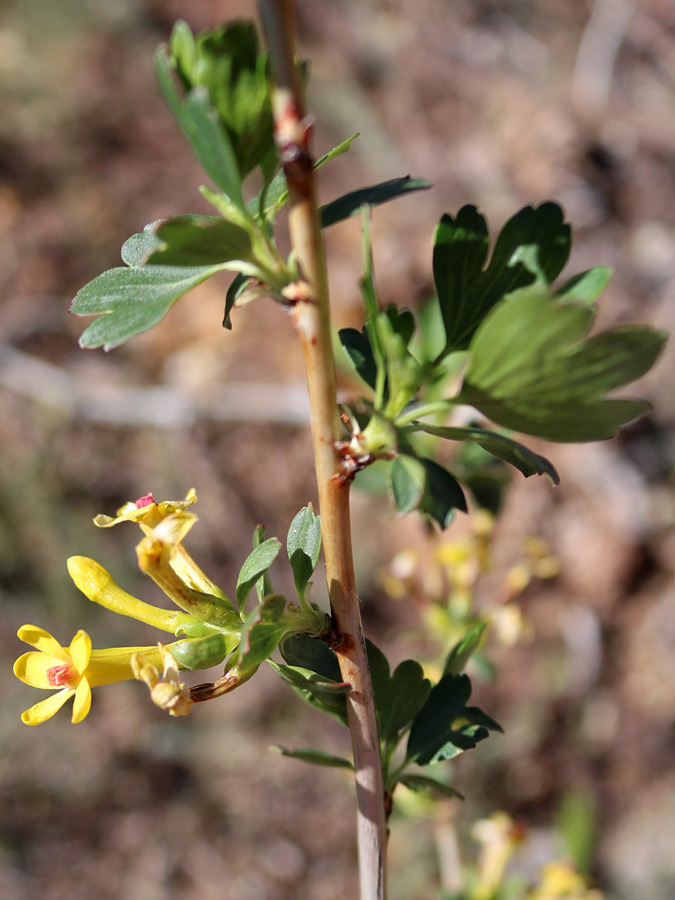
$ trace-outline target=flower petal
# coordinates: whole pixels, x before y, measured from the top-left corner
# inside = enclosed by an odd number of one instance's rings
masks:
[[[86,677],[82,677],[76,689],[75,694],[72,715],[72,723],[76,724],[82,721],[88,715],[91,705],[91,689],[88,681]]]
[[[151,536],[153,540],[172,545],[182,542],[195,523],[198,521],[198,517],[193,513],[182,511],[178,511],[167,516],[156,526],[152,529]]]
[[[57,658],[61,661],[68,660],[68,653],[53,636],[43,629],[33,625],[23,625],[16,634],[20,640],[32,646],[37,650]]]
[[[80,628],[72,640],[69,649],[70,656],[77,671],[82,676],[86,670],[90,660],[92,649],[92,644],[90,636]]]
[[[136,502],[129,502],[118,510],[115,518],[101,514],[95,517],[94,522],[98,527],[111,527],[121,522],[127,521],[138,522],[145,532],[147,527],[152,528],[168,515],[178,510],[184,510],[196,502],[197,496],[193,487],[188,492],[184,501],[163,501],[158,504],[156,502],[146,506],[137,507]]]
[[[23,712],[21,718],[23,723],[29,725],[37,725],[42,723],[53,716],[75,692],[72,688],[66,688],[39,702],[30,708]]]
[[[25,683],[37,688],[54,690],[55,685],[49,681],[47,673],[49,669],[63,665],[63,657],[52,656],[42,652],[31,651],[24,654],[15,661],[13,670],[16,677]]]

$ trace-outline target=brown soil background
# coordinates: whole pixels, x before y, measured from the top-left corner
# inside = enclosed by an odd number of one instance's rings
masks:
[[[225,283],[211,282],[178,304],[159,328],[108,355],[76,348],[81,323],[66,312],[75,291],[102,270],[119,264],[119,247],[127,236],[165,214],[202,211],[199,168],[157,93],[150,58],[180,14],[196,29],[255,11],[243,2],[137,2],[7,0],[0,8],[0,491],[0,683],[0,894],[10,900],[90,900],[324,900],[356,896],[350,779],[267,753],[272,742],[346,752],[346,735],[301,703],[267,671],[236,693],[176,721],[163,717],[136,684],[99,689],[87,722],[73,729],[64,713],[35,730],[18,721],[34,694],[11,677],[11,662],[23,650],[14,633],[25,622],[40,624],[66,643],[78,626],[87,628],[98,646],[152,643],[156,635],[89,605],[70,584],[64,565],[69,554],[93,555],[130,591],[157,600],[135,571],[132,530],[96,531],[90,519],[150,490],[159,498],[178,498],[195,485],[200,519],[189,546],[209,574],[230,590],[257,521],[281,537],[295,511],[315,495],[301,384],[303,363],[283,312],[263,301],[235,314],[232,334],[220,330]],[[303,1],[299,7],[303,54],[311,59],[318,153],[359,130],[352,152],[322,171],[321,198],[409,172],[432,180],[435,189],[377,210],[374,227],[377,278],[383,299],[415,307],[430,291],[430,236],[439,215],[472,201],[487,214],[493,230],[524,203],[558,198],[576,229],[569,274],[602,262],[616,268],[600,311],[602,325],[639,320],[672,330],[675,324],[675,9],[668,0],[557,0]],[[611,443],[544,448],[563,476],[559,489],[516,476],[498,529],[496,573],[516,561],[524,536],[543,535],[562,564],[559,578],[529,590],[522,603],[536,635],[529,644],[492,653],[501,675],[496,685],[477,685],[478,702],[506,728],[456,765],[455,783],[469,798],[456,813],[463,840],[474,819],[501,807],[525,823],[531,835],[519,863],[527,872],[561,851],[554,827],[559,806],[572,790],[591,798],[598,813],[592,872],[611,900],[671,900],[675,893],[675,772],[675,662],[673,488],[675,405],[672,346],[640,387],[657,411]],[[410,652],[416,611],[385,597],[376,576],[398,548],[437,541],[417,519],[394,520],[385,503],[355,495],[354,528],[360,590],[369,632],[398,659]],[[392,822],[392,900],[439,897],[432,823],[399,817]],[[337,324],[358,325],[359,225],[352,220],[327,235]]]

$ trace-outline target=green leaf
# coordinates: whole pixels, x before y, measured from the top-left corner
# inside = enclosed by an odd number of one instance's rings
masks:
[[[652,406],[644,401],[602,398],[604,393],[629,383],[647,372],[655,362],[666,340],[666,333],[640,326],[622,326],[585,340],[595,315],[590,308],[562,302],[544,291],[534,289],[521,292],[496,307],[477,330],[471,345],[471,355],[461,391],[456,401],[474,406],[490,419],[505,427],[551,440],[566,442],[598,440],[612,437],[622,425],[649,411]]]
[[[235,305],[238,298],[249,282],[249,277],[240,272],[235,277],[227,290],[224,316],[222,324],[226,329],[231,330],[232,326],[230,315]]]
[[[404,514],[416,509],[437,521],[442,528],[447,527],[453,519],[455,508],[467,513],[466,499],[458,481],[446,469],[429,459],[400,453],[392,463],[389,474],[388,486],[394,503],[398,511]]]
[[[255,584],[257,594],[260,602],[266,596],[274,592],[268,570],[266,570]],[[254,550],[260,546],[264,541],[265,529],[263,525],[257,525],[254,531],[252,544]]]
[[[259,164],[266,174],[276,165],[271,102],[271,86],[268,76],[267,54],[259,51],[257,32],[252,22],[236,21],[215,29],[201,31],[193,37],[185,23],[175,29],[170,42],[171,57],[186,91],[201,89],[207,90],[210,103],[216,112],[230,142],[240,172],[243,178]]]
[[[566,302],[571,302],[589,305],[600,295],[611,278],[612,270],[610,266],[598,266],[574,276],[554,291],[555,295]]]
[[[454,219],[449,215],[443,216],[434,234],[433,273],[447,339],[443,355],[466,348],[478,326],[493,306],[510,292],[535,282],[538,272],[550,284],[564,267],[569,254],[571,239],[569,226],[564,224],[562,210],[555,203],[545,203],[537,207],[527,206],[510,219],[504,226],[497,240],[489,265],[485,268],[489,243],[486,220],[474,206],[464,206]]]
[[[499,727],[479,710],[465,706],[471,694],[471,682],[465,674],[455,675],[445,675],[431,691],[425,704],[413,722],[407,746],[406,760],[423,766],[454,758],[465,750],[475,747],[478,742],[488,737],[489,729]]]
[[[321,522],[320,517],[315,515],[311,504],[299,511],[292,521],[287,538],[287,551],[293,572],[297,595],[302,596],[317,564],[321,546]]]
[[[347,356],[362,380],[374,390],[376,389],[377,373],[377,366],[372,351],[369,339],[365,329],[358,331],[352,328],[345,328],[338,332],[341,343]]]
[[[402,776],[397,780],[402,784],[417,793],[427,792],[444,797],[456,798],[462,800],[466,799],[460,792],[448,785],[435,779],[422,775],[408,773]]]
[[[235,260],[252,261],[250,236],[244,229],[220,217],[208,216],[182,215],[158,223],[155,227],[155,232],[162,244],[160,248],[151,250],[145,262],[149,265],[164,265],[181,267],[217,265]]]
[[[410,343],[415,331],[415,320],[412,312],[407,309],[399,309],[395,304],[390,304],[383,312],[388,318],[395,333],[399,335],[407,347]]]
[[[366,641],[373,685],[375,703],[381,741],[395,745],[398,741],[401,732],[409,726],[428,698],[432,686],[419,663],[410,659],[400,663],[392,675],[386,657],[372,642]]]
[[[131,338],[152,328],[162,320],[176,300],[196,286],[223,269],[223,265],[196,267],[154,266],[134,266],[107,270],[87,284],[80,290],[71,304],[70,311],[77,316],[100,315],[95,321],[89,324],[80,338],[80,346],[89,349],[103,346],[106,351],[113,349]]]
[[[463,671],[472,655],[480,646],[485,628],[485,623],[481,622],[470,626],[463,638],[453,647],[448,656],[443,671],[443,675],[457,675]]]
[[[141,266],[147,258],[153,251],[162,247],[162,241],[157,237],[155,229],[165,220],[158,220],[146,225],[143,232],[132,235],[125,241],[121,249],[121,256],[126,265],[131,266]]]
[[[541,475],[546,474],[553,484],[559,484],[560,479],[556,469],[547,459],[515,441],[501,434],[489,430],[476,427],[442,427],[418,423],[410,430],[421,431],[442,438],[460,441],[473,441],[489,453],[517,468],[527,477],[536,474]]]
[[[345,701],[345,696],[350,690],[350,685],[340,680],[334,681],[300,666],[279,665],[268,659],[268,664],[288,683],[293,690],[302,700],[320,711],[332,716],[344,724],[347,724],[347,713]]]
[[[244,210],[243,197],[239,169],[232,145],[227,133],[210,101],[207,88],[203,86],[192,88],[184,100],[179,94],[174,80],[173,66],[165,49],[160,47],[155,56],[155,69],[160,88],[169,107],[188,140],[198,160],[215,185],[229,197],[239,209]]]
[[[320,208],[321,225],[324,229],[336,223],[359,213],[364,205],[374,207],[411,192],[427,189],[431,187],[430,183],[423,179],[407,177],[397,178],[351,192],[325,205]]]
[[[289,637],[284,640],[280,648],[281,655],[289,665],[310,670],[327,680],[338,683],[343,682],[336,654],[324,641],[313,638],[305,634],[297,634]]]
[[[443,528],[447,528],[454,516],[454,510],[458,509],[463,512],[467,512],[466,498],[460,485],[456,478],[444,468],[431,460],[419,458],[426,471],[425,490],[419,507],[419,511],[427,514]]]
[[[386,400],[384,408],[384,415],[391,419],[398,415],[416,394],[422,382],[422,370],[417,362],[407,349],[406,337],[409,333],[409,320],[404,314],[394,317],[387,312],[378,313],[374,321],[375,330],[382,355],[386,374]]]
[[[276,538],[270,538],[254,548],[245,561],[239,573],[236,590],[236,601],[240,610],[243,610],[250,592],[256,583],[267,571],[276,558],[281,547],[280,541]]]
[[[349,760],[339,757],[314,749],[305,748],[292,750],[276,745],[270,748],[279,752],[286,757],[297,759],[312,764],[326,767],[343,768],[353,770],[353,765]]]
[[[388,485],[394,505],[399,512],[403,514],[410,513],[418,508],[423,498],[426,481],[426,473],[425,468],[419,460],[413,457],[401,454],[394,459],[389,470]]]
[[[244,621],[239,651],[238,670],[244,675],[256,670],[264,660],[268,660],[277,647],[288,627],[286,612],[286,599],[280,595],[269,595],[259,605],[248,614]]]

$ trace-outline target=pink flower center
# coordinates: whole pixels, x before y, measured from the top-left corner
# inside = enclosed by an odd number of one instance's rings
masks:
[[[135,504],[138,509],[154,504],[155,502],[152,492],[136,500]]]
[[[72,681],[75,674],[70,663],[64,663],[64,664],[52,667],[47,670],[47,679],[49,684],[54,687],[60,687],[69,685]]]

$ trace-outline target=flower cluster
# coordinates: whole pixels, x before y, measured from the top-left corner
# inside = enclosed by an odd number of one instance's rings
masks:
[[[51,718],[72,696],[73,701],[72,722],[79,723],[89,714],[92,687],[135,678],[147,684],[153,702],[174,716],[187,715],[193,703],[221,696],[248,680],[287,635],[301,633],[321,634],[329,629],[326,615],[306,601],[307,571],[298,596],[299,604],[287,604],[286,598],[273,592],[267,571],[282,546],[275,537],[264,541],[261,527],[255,530],[253,550],[242,566],[236,588],[236,604],[201,570],[182,543],[198,517],[188,510],[198,498],[192,489],[182,501],[156,502],[151,493],[123,506],[114,517],[99,515],[93,520],[97,526],[107,528],[127,521],[138,525],[144,535],[136,548],[139,567],[160,587],[179,609],[160,609],[129,594],[116,584],[107,570],[94,560],[76,555],[66,562],[74,583],[88,599],[108,609],[182,638],[168,645],[94,649],[88,633],[80,629],[66,649],[44,629],[25,624],[17,636],[35,649],[22,655],[14,665],[15,676],[31,686],[56,692],[23,712],[22,721],[32,726]],[[208,669],[225,662],[225,673],[215,682],[190,688],[180,680],[179,670]],[[298,518],[309,517],[315,525],[312,568],[316,563],[320,542],[318,521],[309,508],[298,513]],[[246,610],[248,596],[255,586],[259,602],[253,610]]]
[[[201,571],[181,542],[198,517],[186,511],[196,500],[196,493],[192,489],[184,500],[156,503],[151,493],[122,507],[114,518],[101,515],[94,520],[99,527],[108,527],[124,522],[138,523],[144,536],[137,549],[141,569],[149,574],[178,606],[180,610],[167,610],[150,605],[124,591],[104,568],[92,559],[75,555],[67,561],[68,570],[76,586],[91,600],[114,612],[136,619],[166,632],[187,637],[169,645],[92,649],[91,637],[83,630],[78,631],[68,647],[64,647],[45,630],[28,624],[19,629],[18,637],[35,649],[22,655],[15,663],[14,673],[20,680],[33,687],[56,692],[23,712],[22,721],[30,725],[40,724],[55,714],[69,699],[73,698],[72,723],[82,722],[90,710],[92,687],[132,679],[144,681],[149,687],[153,701],[173,715],[183,715],[190,711],[190,689],[178,679],[179,669],[204,668],[221,662],[239,645],[242,617],[222,591]]]

